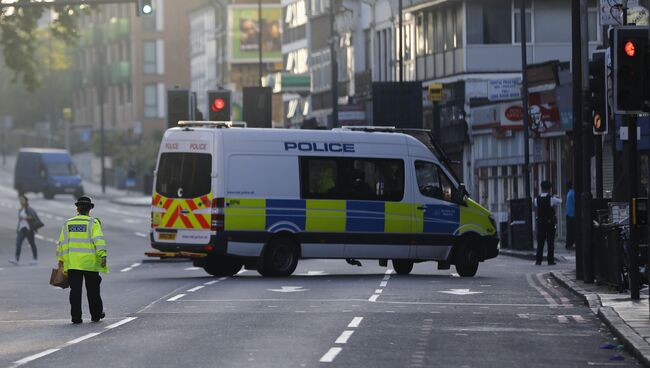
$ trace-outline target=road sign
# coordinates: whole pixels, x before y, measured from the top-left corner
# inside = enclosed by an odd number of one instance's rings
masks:
[[[492,80],[488,81],[488,99],[491,101],[497,101],[518,99],[521,98],[521,80],[518,78],[512,78],[510,79],[504,79]]]

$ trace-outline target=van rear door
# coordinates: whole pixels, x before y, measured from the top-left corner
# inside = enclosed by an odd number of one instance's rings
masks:
[[[172,145],[176,150],[164,151],[160,153],[152,204],[152,226],[154,230],[154,241],[161,242],[188,244],[208,244],[210,239],[210,212],[212,197],[212,155],[209,150],[209,144],[203,143],[179,142]]]

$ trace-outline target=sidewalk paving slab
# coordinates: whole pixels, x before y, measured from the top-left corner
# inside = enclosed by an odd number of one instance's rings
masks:
[[[582,299],[632,354],[646,367],[650,367],[650,314],[647,289],[641,293],[641,301],[632,301],[628,293],[619,293],[606,286],[594,284],[587,284],[576,280],[575,271],[551,271],[551,275],[564,287]]]
[[[536,261],[536,250],[518,250],[507,248],[500,248],[499,255],[503,255],[527,260]],[[555,258],[556,262],[571,262],[575,261],[575,249],[567,250],[563,242],[556,242],[555,247]],[[547,263],[546,250],[545,248],[543,259],[543,264]]]

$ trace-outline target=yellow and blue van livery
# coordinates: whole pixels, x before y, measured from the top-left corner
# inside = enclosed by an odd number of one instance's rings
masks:
[[[151,245],[160,252],[151,255],[189,256],[212,275],[234,274],[243,266],[256,269],[263,275],[290,275],[301,258],[375,259],[385,266],[390,259],[397,273],[409,274],[415,262],[436,261],[443,270],[454,264],[460,276],[474,276],[480,262],[498,256],[498,240],[494,220],[488,211],[469,198],[437,150],[421,131],[411,134],[389,129],[347,128],[324,131],[230,128],[226,123],[186,122],[167,131],[161,144],[152,203]]]

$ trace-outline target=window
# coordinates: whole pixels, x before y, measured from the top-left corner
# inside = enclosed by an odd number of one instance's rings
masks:
[[[210,193],[211,189],[211,179],[212,157],[210,154],[188,153],[161,153],[156,179],[156,192],[163,196],[171,198],[196,198]]]
[[[519,0],[515,0],[513,6],[513,11],[514,43],[521,43],[521,4]],[[532,13],[530,7],[532,0],[526,0],[526,42],[528,43],[532,42]]]
[[[157,86],[154,84],[144,85],[144,116],[147,118],[158,118],[158,101]]]
[[[416,161],[415,166],[418,187],[421,194],[425,196],[442,200],[452,202],[455,197],[456,189],[452,182],[440,168],[440,167],[430,162]]]
[[[364,158],[304,157],[300,157],[301,183],[301,197],[307,199],[336,199],[380,201],[401,201],[404,194],[404,165],[403,160]]]
[[[143,66],[145,74],[157,74],[157,58],[156,41],[145,41],[143,45]]]
[[[492,0],[488,3],[482,2],[472,2],[467,4],[468,44],[512,44],[512,4],[511,0]]]

